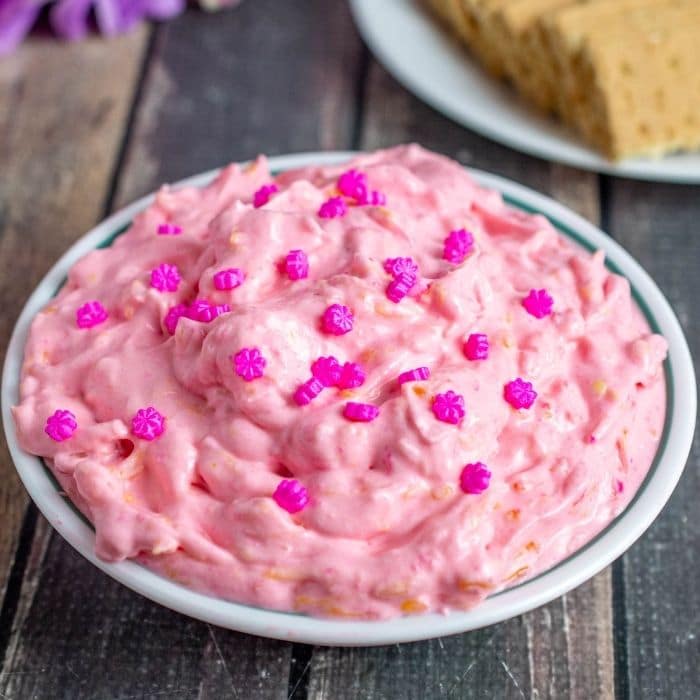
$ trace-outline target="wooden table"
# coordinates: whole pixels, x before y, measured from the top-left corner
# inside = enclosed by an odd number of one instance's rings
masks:
[[[628,181],[587,173],[524,156],[472,134],[431,110],[402,88],[371,57],[357,35],[345,4],[339,0],[247,0],[238,9],[213,15],[192,11],[165,26],[143,27],[126,37],[65,45],[37,37],[0,63],[0,339],[4,345],[25,298],[48,268],[69,245],[106,214],[160,184],[262,152],[272,154],[321,149],[367,149],[412,140],[474,166],[502,174],[552,195],[609,231],[647,268],[674,305],[696,354],[700,348],[700,188]],[[272,641],[230,632],[180,616],[131,592],[92,567],[59,538],[31,506],[3,446],[0,465],[0,653],[5,653],[0,678],[0,698],[308,698],[329,700],[364,698],[651,698],[696,700],[700,695],[700,523],[699,449],[694,450],[679,489],[657,522],[625,556],[588,583],[539,610],[480,631],[433,641],[371,649],[332,649]]]

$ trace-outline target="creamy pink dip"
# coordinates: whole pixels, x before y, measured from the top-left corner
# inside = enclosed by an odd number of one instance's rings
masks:
[[[303,168],[271,178],[264,157],[247,167],[229,165],[208,188],[160,189],[154,202],[110,248],[89,253],[71,269],[67,284],[34,321],[25,350],[20,402],[14,412],[22,448],[46,459],[66,493],[95,525],[97,555],[112,562],[130,557],[186,586],[240,602],[319,615],[383,618],[414,612],[471,608],[487,595],[540,572],[579,548],[624,509],[651,465],[664,421],[663,338],[653,335],[630,297],[629,282],[605,269],[602,252],[590,256],[563,238],[545,219],[506,207],[498,193],[479,188],[459,164],[412,145],[362,156],[344,166]],[[299,406],[292,398],[320,355],[358,363],[366,373],[364,385],[354,389],[325,388],[309,405]],[[317,214],[325,201],[337,195],[336,179],[351,166],[365,175],[371,188],[387,196],[383,207],[345,199],[346,214],[324,219]],[[386,258],[411,256],[420,269],[417,282],[398,304],[387,299]],[[208,323],[181,317],[172,336],[163,323],[169,308],[196,298],[232,308]],[[467,415],[457,425],[438,420],[432,410],[434,397],[451,389],[463,397]],[[310,502],[298,513],[287,512],[272,497],[281,480],[294,478],[306,489]],[[135,436],[131,420],[140,409],[152,406],[166,419],[163,433],[151,441]],[[247,381],[236,373],[230,356],[253,346],[266,358],[263,376]],[[324,332],[321,319],[329,304],[347,305],[354,317],[353,330],[340,336]],[[480,462],[492,472],[488,488],[480,494],[462,492],[459,478],[465,464]],[[473,234],[473,247],[461,264],[443,259],[445,237],[460,228]],[[504,385],[520,377],[539,394],[531,408],[515,410],[504,398]],[[45,433],[46,420],[58,409],[72,412],[78,427],[70,438],[57,442]],[[531,289],[545,289],[554,301],[552,314],[536,319],[521,304]],[[151,271],[163,263],[176,265],[182,278],[175,292],[151,287]],[[282,267],[289,250],[304,250],[309,261],[309,277],[292,281]],[[77,309],[95,299],[107,310],[107,319],[87,329],[76,326]],[[377,406],[380,416],[369,422],[353,422],[342,415],[348,400]],[[473,332],[488,336],[488,359],[469,361],[462,348]],[[213,275],[231,267],[244,272],[244,282],[232,290],[216,290]],[[431,378],[398,385],[400,372],[427,366]],[[253,193],[273,181],[279,188],[262,207],[253,208]]]

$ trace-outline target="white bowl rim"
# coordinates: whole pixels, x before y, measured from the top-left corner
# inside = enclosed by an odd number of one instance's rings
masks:
[[[10,408],[18,401],[19,377],[25,341],[32,319],[54,294],[74,262],[128,224],[135,214],[152,202],[153,194],[142,198],[104,220],[74,244],[49,271],[30,296],[16,324],[8,348],[2,375],[2,411],[4,428],[10,453],[27,491],[48,521],[79,553],[104,572],[145,597],[194,618],[226,628],[272,638],[314,644],[352,646],[370,646],[420,640],[464,632],[500,622],[543,605],[588,580],[623,553],[648,528],[666,504],[684,469],[692,443],[697,408],[695,375],[691,355],[680,325],[665,297],[642,267],[618,244],[586,220],[550,198],[504,178],[471,168],[467,169],[480,184],[500,191],[513,206],[545,214],[562,232],[590,248],[604,249],[609,265],[629,279],[637,301],[653,327],[666,337],[670,347],[666,368],[668,400],[666,426],[657,457],[645,481],[626,510],[592,540],[562,562],[530,580],[494,595],[472,611],[419,615],[379,621],[354,621],[321,619],[293,613],[273,611],[227,601],[190,590],[131,561],[108,563],[97,558],[94,552],[94,532],[57,489],[41,459],[20,449]],[[337,164],[357,154],[347,152],[310,152],[269,158],[271,170],[280,171],[312,164]],[[173,186],[202,186],[219,173],[217,169],[179,181]]]

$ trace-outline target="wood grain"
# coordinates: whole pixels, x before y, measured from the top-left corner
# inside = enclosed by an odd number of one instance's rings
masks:
[[[46,271],[69,245],[99,220],[117,156],[146,38],[143,30],[111,42],[88,41],[79,46],[38,39],[29,41],[14,55],[0,60],[0,297],[5,301],[0,318],[0,356],[4,351],[17,315],[29,293]],[[4,445],[0,449],[0,513],[4,514],[0,533],[0,599],[4,594],[16,548],[27,499]],[[117,82],[111,78],[116,72],[121,77]]]

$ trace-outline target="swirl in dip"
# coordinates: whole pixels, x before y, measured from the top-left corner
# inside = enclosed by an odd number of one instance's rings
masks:
[[[73,266],[66,285],[34,321],[25,350],[20,402],[14,411],[22,448],[44,457],[66,493],[95,526],[97,555],[110,561],[132,558],[186,586],[244,603],[327,616],[374,618],[473,607],[489,594],[540,572],[579,548],[624,509],[651,465],[663,427],[665,394],[662,366],[667,344],[649,328],[631,299],[629,283],[605,269],[602,252],[590,256],[559,235],[546,219],[509,208],[498,193],[478,187],[460,165],[414,145],[363,155],[345,166],[304,168],[271,177],[264,157],[246,167],[230,165],[206,188],[160,189],[154,202],[110,248],[92,251]]]

